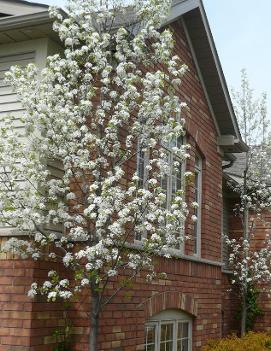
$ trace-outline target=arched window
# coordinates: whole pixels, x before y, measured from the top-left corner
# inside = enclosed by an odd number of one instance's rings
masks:
[[[192,318],[187,314],[183,312],[176,310],[166,310],[152,317],[149,321],[145,326],[145,351],[192,351]]]

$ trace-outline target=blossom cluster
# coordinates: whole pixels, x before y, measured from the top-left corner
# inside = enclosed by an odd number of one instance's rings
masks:
[[[251,241],[241,238],[239,240],[226,238],[226,242],[229,247],[230,251],[229,260],[229,267],[233,272],[232,284],[237,285],[242,293],[247,289],[248,284],[253,285],[257,285],[271,282],[271,273],[270,269],[271,261],[271,244],[270,239],[267,238],[265,244],[262,248],[258,249],[252,249],[251,245]]]

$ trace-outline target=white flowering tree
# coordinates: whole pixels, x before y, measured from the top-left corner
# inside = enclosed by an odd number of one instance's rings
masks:
[[[169,257],[172,249],[176,249],[184,240],[183,229],[187,208],[180,187],[169,200],[162,184],[169,171],[168,154],[161,145],[168,145],[175,153],[174,170],[177,174],[187,154],[188,147],[176,142],[184,135],[182,112],[186,105],[180,101],[178,90],[187,67],[173,53],[174,41],[170,30],[160,28],[169,11],[171,0],[135,0],[129,3],[119,0],[69,0],[66,15],[53,8],[50,13],[55,19],[54,27],[64,45],[64,55],[57,54],[48,58],[47,67],[40,72],[32,63],[25,69],[13,67],[6,78],[17,94],[26,112],[19,118],[25,132],[18,132],[15,119],[12,115],[1,117],[0,126],[0,204],[1,222],[25,235],[25,240],[11,238],[4,249],[34,260],[45,259],[62,262],[72,276],[70,281],[55,271],[49,272],[47,281],[40,285],[33,283],[29,295],[43,294],[51,301],[61,298],[68,300],[83,289],[88,289],[91,298],[89,350],[96,351],[99,319],[100,313],[105,305],[111,301],[122,285],[110,297],[106,296],[106,289],[111,280],[125,272],[126,280],[132,281],[139,272],[144,271],[148,280],[155,277],[153,257],[157,255]],[[144,168],[144,180],[139,177],[136,163],[143,153],[148,161]]]
[[[250,148],[245,155],[244,162],[240,164],[239,170],[242,180],[238,183],[234,185],[234,190],[240,195],[240,202],[235,209],[235,214],[240,216],[243,229],[243,234],[241,238],[227,239],[230,250],[229,264],[233,270],[233,276],[232,283],[237,286],[242,301],[241,320],[241,335],[245,334],[250,324],[248,315],[250,307],[248,301],[249,297],[259,285],[267,282],[271,282],[271,242],[268,234],[262,248],[257,248],[253,243],[253,238],[257,228],[257,223],[265,221],[265,213],[271,209],[271,158],[270,129],[270,122],[267,115],[266,100],[266,94],[262,94],[261,98],[255,98],[247,77],[246,71],[242,69],[241,76],[241,87],[240,91],[233,91],[233,98],[235,110],[243,139]],[[253,298],[256,298],[257,293]]]

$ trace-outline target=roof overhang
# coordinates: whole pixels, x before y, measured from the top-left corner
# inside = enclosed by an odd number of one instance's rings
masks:
[[[52,23],[52,18],[51,20],[49,16],[49,13],[46,9],[45,11],[29,14],[21,15],[16,15],[12,16],[4,17],[0,19],[0,31],[2,32],[15,29],[21,28],[38,25],[48,23],[51,27]]]
[[[20,15],[39,12],[40,11],[44,11],[49,6],[43,4],[32,2],[21,0],[0,0],[0,12],[3,14],[10,16]]]
[[[52,27],[53,23],[53,19],[50,17],[48,9],[39,12],[21,15],[11,16],[0,18],[0,45],[5,44],[19,42],[25,40],[35,39],[47,37],[55,41],[60,43],[60,40],[57,34]]]
[[[173,0],[171,11],[165,24],[169,24],[181,18],[189,38],[188,38],[196,58],[196,63],[200,72],[202,82],[204,86],[209,104],[210,109],[215,121],[218,130],[218,145],[224,153],[237,153],[247,151],[248,147],[242,140],[237,121],[226,82],[210,28],[202,0]]]

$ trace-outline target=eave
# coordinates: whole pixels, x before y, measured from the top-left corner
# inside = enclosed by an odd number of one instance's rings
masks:
[[[27,14],[41,12],[46,10],[49,6],[44,4],[26,1],[24,0],[0,0],[0,12],[5,15],[7,16],[11,16]]]
[[[4,17],[0,19],[0,44],[6,44],[10,43],[19,42],[26,40],[48,37],[55,41],[60,42],[60,40],[56,32],[54,32],[52,28],[53,20],[54,19],[50,18],[48,10],[31,14]]]
[[[232,104],[225,78],[214,42],[214,41],[203,5],[202,0],[174,0],[171,11],[165,24],[166,25],[181,19],[183,23],[188,36],[191,48],[194,54],[202,85],[205,91],[210,111],[213,116],[215,124],[217,128],[218,136],[218,145],[223,152],[228,153],[237,153],[247,151],[248,147],[242,140],[237,121]]]

